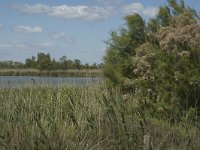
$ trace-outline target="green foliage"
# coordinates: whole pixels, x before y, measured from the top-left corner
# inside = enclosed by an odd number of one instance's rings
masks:
[[[67,59],[67,57],[66,56],[62,56],[58,61],[54,58],[52,59],[49,53],[47,54],[43,53],[39,53],[38,52],[37,57],[33,56],[31,58],[27,58],[25,61],[25,63],[9,61],[0,61],[0,69],[37,69],[41,71],[56,70],[71,70],[90,69],[100,69],[102,68],[102,64],[97,64],[95,63],[91,64],[85,63],[87,64],[82,64],[82,62],[78,59],[70,60],[72,59]]]
[[[193,119],[194,123],[198,122],[200,111],[200,68],[200,26],[198,22],[198,16],[195,10],[185,5],[184,1],[169,0],[167,6],[160,7],[157,16],[149,20],[145,27],[144,22],[139,15],[132,15],[125,17],[126,27],[121,29],[118,35],[116,31],[111,34],[111,40],[109,43],[106,54],[104,58],[105,65],[104,74],[111,82],[121,86],[125,94],[130,93],[130,89],[132,90],[136,99],[138,99],[140,107],[148,111],[148,113],[159,118],[163,118],[170,121],[172,123],[179,122],[188,116],[191,110],[195,111],[196,115]]]
[[[163,6],[165,7],[160,7],[159,10],[157,17],[158,22],[161,27],[163,27],[169,25],[170,20],[171,16],[170,9],[168,6]]]
[[[21,68],[19,69],[24,68],[24,64],[20,62],[6,61],[1,61],[0,64],[0,69],[8,69],[19,68]]]
[[[172,125],[167,121],[148,116],[144,114],[146,110],[140,108],[136,99],[133,100],[133,95],[129,96],[126,103],[120,89],[109,89],[104,85],[90,85],[78,87],[74,86],[68,87],[64,86],[56,87],[44,86],[39,87],[11,88],[0,88],[0,142],[0,150],[13,149],[41,150],[50,149],[63,150],[70,149],[70,150],[109,149],[113,150],[120,149],[130,149],[139,150],[143,148],[143,134],[150,133],[153,140],[154,148],[167,149],[181,149],[185,148],[190,149],[199,149],[200,131],[195,127],[183,120],[181,123]],[[191,108],[187,115],[191,119],[191,117],[196,111]]]
[[[174,15],[178,15],[182,14],[185,10],[185,4],[183,0],[180,0],[180,3],[177,2],[177,0],[168,0],[169,5],[172,9],[173,16]]]
[[[136,46],[143,43],[145,40],[145,32],[144,34],[145,23],[141,16],[138,14],[134,14],[132,15],[126,16],[125,19],[127,26],[128,30],[128,34],[131,36],[132,40],[133,43],[134,41],[135,46]]]
[[[51,58],[49,53],[47,54],[42,53],[38,53],[37,57],[38,69],[41,70],[49,70],[52,68],[51,64],[52,66],[51,62]]]
[[[135,49],[139,44],[144,43],[145,38],[144,29],[144,22],[141,17],[137,14],[133,14],[135,15],[126,16],[125,19],[126,23],[126,27],[120,29],[120,33],[115,32],[111,32],[111,38],[107,43],[108,47],[104,59],[105,64],[104,67],[104,72],[106,77],[115,85],[119,85],[123,83],[125,78],[132,78],[133,74],[132,70],[133,70],[132,60],[131,58],[135,53]]]
[[[81,61],[79,59],[75,59],[74,62],[75,69],[76,68],[79,70],[81,67]]]
[[[31,59],[26,59],[25,63],[25,67],[28,68],[36,68],[37,66],[36,56],[35,58],[33,55]]]
[[[159,25],[157,19],[154,18],[149,20],[146,28],[147,32],[152,33],[156,33],[159,27]]]

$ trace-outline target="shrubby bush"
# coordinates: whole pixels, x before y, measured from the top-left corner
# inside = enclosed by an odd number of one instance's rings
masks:
[[[125,23],[127,24],[118,31],[113,31],[110,36],[111,36],[107,43],[107,50],[104,59],[104,74],[111,86],[120,86],[124,94],[130,93],[134,93],[134,96],[139,102],[140,107],[148,111],[148,114],[161,118],[165,118],[171,120],[171,122],[178,122],[187,118],[190,114],[193,121],[197,121],[199,116],[200,108],[200,57],[200,31],[199,16],[195,10],[185,5],[183,1],[168,0],[168,5],[159,8],[157,16],[144,23],[145,21],[137,14],[133,14],[125,17]]]

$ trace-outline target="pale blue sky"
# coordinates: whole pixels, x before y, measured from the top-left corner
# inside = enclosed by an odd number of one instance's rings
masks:
[[[127,14],[136,12],[142,15],[146,20],[151,17],[153,17],[156,13],[157,8],[161,5],[166,4],[166,0],[0,0],[0,61],[6,60],[23,61],[27,58],[37,55],[37,52],[51,53],[51,56],[57,59],[64,55],[71,59],[79,58],[84,63],[94,63],[92,62],[100,63],[104,54],[106,46],[104,42],[108,39],[110,30],[119,28],[123,23],[123,17]],[[194,8],[198,11],[200,11],[200,0],[185,0],[186,4]]]

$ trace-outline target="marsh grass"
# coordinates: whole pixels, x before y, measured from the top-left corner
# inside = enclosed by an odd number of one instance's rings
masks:
[[[199,139],[200,141],[199,130],[193,126],[176,124],[172,126],[166,121],[158,120],[142,113],[145,111],[140,109],[133,97],[130,96],[128,100],[124,101],[121,93],[119,89],[108,89],[103,85],[97,84],[99,85],[73,86],[69,87],[65,86],[58,87],[50,86],[46,86],[38,87],[38,86],[18,88],[0,88],[0,149],[5,150],[10,149],[25,150],[34,149],[43,150],[48,149],[52,150],[56,149],[60,150],[65,149],[75,150],[118,149],[143,149],[143,135],[150,133],[153,139],[154,148],[161,149],[181,149],[184,147],[188,146],[188,149],[196,149],[200,148]]]
[[[48,77],[46,76],[55,77],[98,77],[96,76],[101,77],[102,75],[102,74],[101,70],[96,69],[92,70],[88,69],[82,70],[57,70],[41,71],[34,69],[0,69],[0,75],[3,76],[39,76]]]

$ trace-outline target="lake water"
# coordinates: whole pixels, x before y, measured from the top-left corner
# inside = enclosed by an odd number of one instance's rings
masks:
[[[90,77],[41,77],[23,76],[0,76],[0,87],[16,87],[25,86],[48,85],[53,85],[57,86],[64,85],[79,85],[94,84],[100,82],[101,78],[93,77],[94,78]]]

